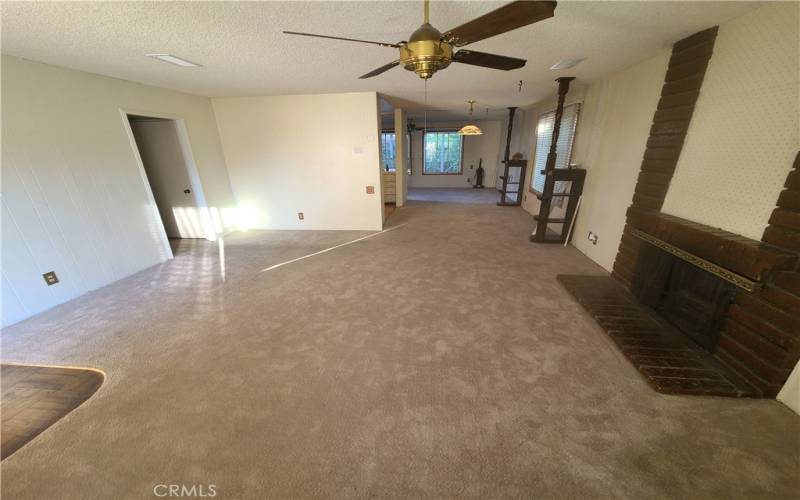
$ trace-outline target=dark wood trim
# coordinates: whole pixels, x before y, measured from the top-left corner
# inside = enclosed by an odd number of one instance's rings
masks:
[[[521,205],[524,191],[523,185],[525,181],[525,166],[522,166],[520,183],[517,188],[516,195],[516,199],[514,203],[508,203],[506,200],[506,195],[508,191],[508,185],[510,162],[510,146],[515,114],[517,107],[508,107],[509,113],[507,128],[506,145],[504,153],[504,159],[502,160],[504,171],[503,175],[501,176],[502,182],[500,193],[501,197],[497,205],[501,206],[516,205]]]
[[[559,84],[557,105],[555,113],[550,147],[545,168],[541,173],[545,175],[545,181],[542,194],[536,196],[540,201],[539,214],[533,217],[537,225],[530,237],[531,242],[565,243],[571,235],[571,226],[578,202],[582,194],[586,171],[582,169],[555,169],[557,147],[563,115],[565,99],[570,83],[575,77],[561,77],[556,80]],[[553,200],[563,201],[565,197],[567,201],[567,206],[564,218],[550,219],[551,205]],[[562,232],[555,237],[548,237],[548,223],[562,224]],[[570,181],[570,189],[568,193],[555,193],[555,186],[558,181]],[[571,159],[572,152],[570,148],[570,157],[567,162]],[[536,168],[534,163],[534,173]]]

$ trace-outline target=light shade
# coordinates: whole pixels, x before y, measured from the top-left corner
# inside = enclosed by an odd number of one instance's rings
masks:
[[[471,124],[467,124],[458,131],[459,135],[482,135],[483,133],[481,129],[477,125]]]

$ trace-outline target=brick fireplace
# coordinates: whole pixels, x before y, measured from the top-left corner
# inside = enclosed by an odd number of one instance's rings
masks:
[[[714,228],[661,213],[632,206],[628,211],[627,222],[615,265],[613,275],[646,305],[651,306],[719,360],[758,389],[765,396],[774,396],[780,389],[800,356],[800,275],[798,269],[800,246],[783,247],[764,241],[757,241]],[[700,292],[695,300],[695,317],[691,316],[691,298],[684,300],[682,311],[666,311],[661,303],[668,296],[668,280],[676,278],[675,265],[693,267],[698,271],[678,273],[685,282],[687,273]],[[681,252],[695,263],[673,256],[664,270],[662,244]],[[777,229],[783,236],[790,230],[800,235],[800,225],[796,219],[792,227],[778,225]],[[705,340],[692,329],[691,324],[698,328],[705,324],[707,329]],[[773,213],[782,214],[796,209],[780,206]],[[709,307],[716,309],[711,317],[704,315]],[[799,156],[790,178],[797,175]],[[776,232],[771,224],[764,235]],[[680,312],[690,315],[681,317]]]
[[[697,33],[674,44],[672,53],[625,226],[612,273],[613,281],[603,277],[559,276],[564,286],[584,305],[648,381],[660,392],[775,397],[800,357],[800,153],[796,159],[760,241],[660,212],[689,126],[717,34],[717,27]]]
[[[653,242],[660,241],[681,252],[701,259],[693,264],[708,268],[709,263],[718,275],[726,275],[737,284],[714,305],[720,308],[714,340],[699,342],[729,368],[750,382],[765,396],[775,396],[800,357],[800,278],[798,265],[800,248],[800,156],[799,153],[760,242],[711,227],[660,213],[685,137],[708,62],[712,55],[717,29],[713,27],[675,43],[644,157],[632,204],[627,213],[627,222],[615,262],[612,275],[629,289],[641,294],[642,274],[650,272],[643,261],[652,253]]]

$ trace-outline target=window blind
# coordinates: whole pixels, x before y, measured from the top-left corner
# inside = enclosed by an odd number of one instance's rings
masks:
[[[548,154],[550,150],[553,128],[555,121],[555,111],[540,115],[537,127],[537,136],[534,167],[534,171],[531,177],[531,188],[538,193],[543,193],[545,176],[539,173],[545,169]],[[577,123],[580,103],[564,106],[561,124],[560,132],[556,147],[556,157],[555,168],[563,169],[569,166]]]

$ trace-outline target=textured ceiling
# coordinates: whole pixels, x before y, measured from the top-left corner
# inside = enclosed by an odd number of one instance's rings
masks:
[[[413,109],[424,102],[423,80],[399,67],[372,79],[360,80],[356,77],[397,58],[396,49],[346,42],[282,35],[281,30],[303,31],[392,42],[403,40],[421,23],[421,2],[2,2],[2,52],[38,61],[206,96],[274,95],[358,91],[378,91]],[[439,109],[466,110],[466,99],[476,99],[476,110],[504,113],[504,106],[529,104],[555,92],[554,77],[569,74],[586,83],[645,59],[680,38],[754,9],[756,3],[712,2],[561,2],[554,18],[470,45],[470,49],[528,59],[528,66],[508,73],[455,63],[428,81],[428,106]],[[431,21],[442,32],[500,6],[504,2],[432,2]],[[144,57],[148,53],[170,53],[203,64],[202,68],[181,68]],[[582,57],[587,59],[573,70],[557,72],[547,69],[556,62],[567,57]],[[517,81],[524,80],[522,92],[517,91]]]

